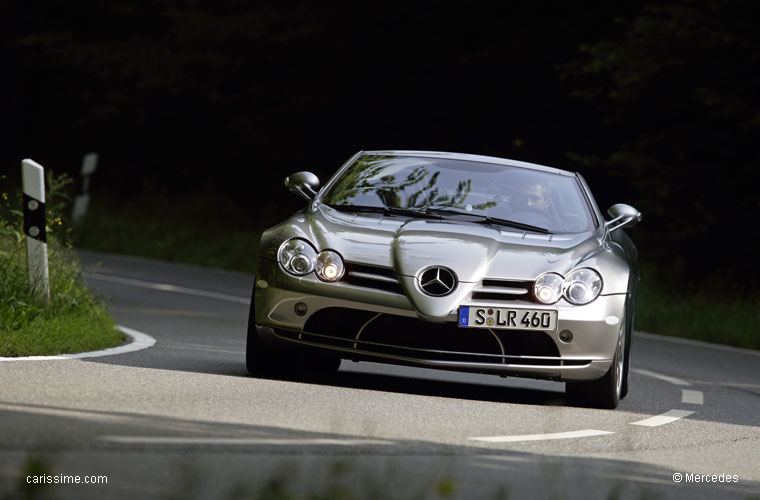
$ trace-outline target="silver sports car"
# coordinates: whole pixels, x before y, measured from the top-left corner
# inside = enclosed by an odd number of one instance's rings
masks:
[[[302,370],[337,370],[342,360],[385,362],[443,369],[564,381],[569,403],[611,409],[627,394],[635,299],[639,278],[638,251],[623,230],[642,220],[639,211],[621,203],[607,210],[611,220],[605,220],[584,180],[579,174],[536,164],[484,156],[422,151],[361,151],[348,160],[322,188],[316,175],[301,171],[285,179],[286,187],[309,201],[306,207],[263,233],[249,319],[246,368],[255,375]]]

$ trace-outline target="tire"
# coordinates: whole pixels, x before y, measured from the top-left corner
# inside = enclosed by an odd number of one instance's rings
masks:
[[[341,364],[341,357],[325,353],[313,353],[309,352],[304,354],[304,362],[301,366],[302,369],[307,372],[316,372],[324,374],[334,373],[338,371]]]
[[[284,356],[279,352],[270,346],[263,343],[259,337],[256,326],[255,317],[255,288],[252,294],[249,315],[247,332],[246,353],[246,368],[250,375],[257,376],[262,376],[275,374],[285,372],[287,364]]]
[[[623,380],[626,372],[627,330],[625,323],[619,333],[618,344],[610,368],[601,379],[587,382],[566,382],[566,397],[569,403],[573,405],[604,409],[615,409],[618,405],[623,393]]]
[[[333,373],[339,370],[341,362],[341,357],[326,353],[294,350],[290,351],[284,351],[273,346],[268,345],[261,341],[257,331],[255,317],[255,289],[251,299],[248,324],[246,348],[246,368],[250,375],[257,376],[273,376],[298,375],[312,372],[325,373]]]
[[[621,400],[627,396],[629,389],[629,380],[630,362],[632,346],[634,323],[634,311],[635,305],[632,305],[630,311],[627,311],[629,320],[627,326],[626,332],[627,340],[626,338],[625,352],[623,376],[620,398]]]

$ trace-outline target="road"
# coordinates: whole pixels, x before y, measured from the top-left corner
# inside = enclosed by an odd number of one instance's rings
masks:
[[[631,392],[614,412],[564,406],[564,384],[343,361],[339,373],[312,379],[264,379],[249,377],[244,366],[245,327],[253,276],[110,255],[81,252],[88,283],[104,297],[117,323],[157,339],[148,349],[117,355],[76,359],[0,361],[0,495],[23,496],[26,476],[48,476],[48,481],[70,481],[67,476],[107,476],[107,484],[52,484],[47,490],[56,498],[304,498],[321,493],[326,498],[489,498],[738,498],[760,498],[760,353],[680,341],[639,333],[634,338]]]

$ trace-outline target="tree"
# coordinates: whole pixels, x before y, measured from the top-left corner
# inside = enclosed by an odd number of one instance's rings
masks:
[[[630,198],[645,215],[646,234],[643,243],[647,253],[660,262],[667,261],[703,281],[719,271],[727,278],[742,278],[741,283],[749,287],[757,279],[756,252],[748,241],[741,243],[741,235],[757,225],[758,208],[756,150],[760,134],[760,116],[757,30],[748,14],[750,3],[718,0],[695,2],[689,0],[645,7],[632,21],[617,20],[624,29],[621,38],[581,46],[582,59],[561,66],[561,77],[571,86],[573,96],[583,101],[598,123],[592,135],[595,150],[575,151],[570,156],[591,168],[592,176],[610,176],[627,181]],[[745,279],[751,269],[752,280]]]

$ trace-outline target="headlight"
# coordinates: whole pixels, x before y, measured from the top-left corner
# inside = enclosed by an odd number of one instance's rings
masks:
[[[317,257],[315,270],[318,278],[322,280],[331,282],[339,280],[344,275],[344,267],[342,259],[336,252],[328,250],[323,250]]]
[[[599,273],[589,268],[583,268],[572,271],[565,279],[562,292],[566,300],[571,303],[577,305],[581,305],[589,303],[597,298],[601,291],[602,287],[602,279]]]
[[[542,275],[534,282],[533,293],[536,299],[543,304],[554,304],[562,297],[562,289],[564,281],[561,275],[554,273],[547,273]]]
[[[302,276],[311,272],[314,270],[317,255],[315,249],[305,240],[294,238],[283,243],[278,250],[278,259],[281,266],[288,273],[298,276]]]

